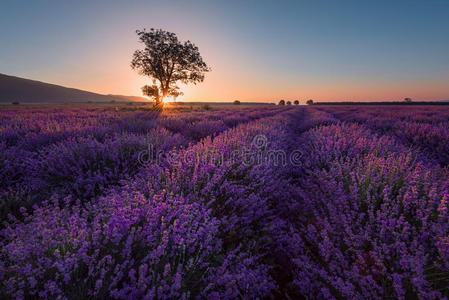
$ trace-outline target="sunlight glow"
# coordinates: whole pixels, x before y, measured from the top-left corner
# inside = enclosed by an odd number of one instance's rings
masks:
[[[182,95],[176,98],[176,99],[172,97],[166,97],[163,99],[163,103],[173,102],[182,101],[183,101],[184,97]]]

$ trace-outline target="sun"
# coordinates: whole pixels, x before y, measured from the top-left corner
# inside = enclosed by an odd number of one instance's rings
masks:
[[[181,101],[184,99],[183,95],[178,96],[176,99],[173,97],[165,97],[162,101],[163,103],[167,103]]]
[[[161,99],[160,98],[161,103],[173,103],[179,101],[183,101],[184,98],[183,95],[181,95],[176,98],[172,97],[165,97]],[[150,102],[154,102],[156,100],[152,97],[144,95],[145,96],[141,96],[146,99]]]
[[[163,99],[162,102],[165,103],[174,102],[174,100],[170,98],[167,98],[167,97]]]

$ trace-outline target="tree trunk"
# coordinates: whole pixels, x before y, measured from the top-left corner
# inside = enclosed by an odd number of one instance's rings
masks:
[[[166,97],[168,93],[168,89],[163,89],[162,92],[162,96],[160,100],[161,100],[162,103],[164,98],[165,100],[165,96]]]
[[[160,89],[158,89],[157,94],[156,101],[156,105],[158,105],[162,102],[163,98],[163,96],[161,97]]]

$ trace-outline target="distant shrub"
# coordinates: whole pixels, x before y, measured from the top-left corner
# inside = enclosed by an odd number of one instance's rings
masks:
[[[287,105],[291,105],[292,104],[291,101],[287,101],[286,103]]]
[[[409,103],[413,102],[412,101],[412,99],[407,97],[408,98],[404,98],[404,102]]]
[[[209,104],[205,104],[201,106],[203,107],[202,108],[207,111],[211,110],[211,106]]]
[[[295,100],[294,103],[294,105],[299,105],[299,100]]]
[[[235,105],[239,105],[242,103],[238,100],[236,100],[232,103]]]
[[[283,99],[279,101],[279,105],[285,105],[285,99],[284,101]]]
[[[306,104],[309,105],[313,105],[314,103],[312,99],[310,99],[306,101]]]

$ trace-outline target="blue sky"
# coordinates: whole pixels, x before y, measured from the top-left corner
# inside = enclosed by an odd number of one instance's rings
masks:
[[[397,100],[408,97],[418,100],[449,99],[449,1],[212,1],[87,1],[2,1],[0,5],[0,73],[14,75],[104,93],[140,95],[140,87],[149,81],[131,70],[129,65],[133,51],[140,48],[134,30],[145,28],[160,28],[177,33],[181,40],[189,39],[198,45],[205,61],[211,66],[212,72],[207,74],[205,82],[196,86],[184,87],[184,100],[223,101],[238,99],[245,101],[273,101],[283,98],[287,100],[312,98],[320,101],[352,100],[356,101]]]

